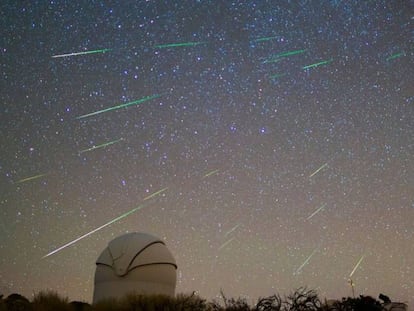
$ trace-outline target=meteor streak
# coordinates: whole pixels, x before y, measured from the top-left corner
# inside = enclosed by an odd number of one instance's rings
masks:
[[[80,119],[92,116],[97,115],[102,113],[111,111],[116,110],[127,107],[133,105],[137,105],[150,100],[160,97],[162,95],[156,94],[155,95],[147,96],[138,100],[137,100],[127,103],[111,107],[101,110],[87,114],[76,117],[76,119]]]
[[[229,244],[236,238],[234,237],[232,238],[221,245],[218,250],[220,250],[224,248]]]
[[[95,146],[95,144],[93,147],[86,149],[80,151],[79,153],[82,153],[92,151],[96,149],[103,148],[108,146],[114,144],[123,140],[123,138],[120,138],[120,139],[112,141]]]
[[[290,56],[294,55],[301,54],[307,51],[306,49],[302,49],[300,50],[296,50],[280,53],[273,56],[274,58],[278,58]]]
[[[241,224],[240,223],[238,224],[231,229],[225,233],[225,236],[227,236],[238,228]]]
[[[98,50],[93,50],[89,51],[79,52],[65,54],[55,55],[51,57],[53,58],[60,58],[74,56],[85,55],[89,54],[104,53],[112,50],[110,49],[102,49]]]
[[[266,60],[262,63],[264,64],[269,63],[275,63],[280,61],[284,58],[274,58]]]
[[[47,175],[48,174],[40,174],[38,175],[37,175],[30,177],[25,178],[17,181],[16,184],[24,183],[25,182],[40,178]]]
[[[406,55],[405,52],[399,52],[401,53],[397,53],[390,56],[385,60],[388,61],[401,57]]]
[[[299,274],[304,266],[309,262],[312,257],[316,252],[318,249],[319,248],[315,248],[313,251],[307,258],[299,268],[295,271],[294,275]]]
[[[148,196],[143,199],[145,201],[150,199],[160,194],[168,189],[168,187],[166,187]]]
[[[264,62],[265,63],[277,62],[281,60],[283,58],[290,56],[301,54],[307,51],[306,49],[303,49],[299,50],[295,50],[281,53],[277,54],[274,55]]]
[[[277,38],[277,36],[271,36],[269,37],[264,37],[258,38],[253,40],[253,42],[260,42],[269,41]]]
[[[363,255],[355,266],[351,273],[350,273],[349,277],[350,279],[355,272],[363,260],[365,256],[366,255]]]
[[[284,72],[283,74],[275,74],[270,76],[271,79],[275,79],[285,76]]]
[[[219,172],[221,170],[217,169],[212,171],[211,171],[204,175],[203,178],[205,178],[215,174]]]
[[[315,175],[325,167],[329,164],[327,163],[324,164],[315,171],[309,176],[309,178],[313,177]]]
[[[165,48],[180,47],[184,47],[195,46],[203,44],[205,44],[208,42],[188,42],[184,43],[177,43],[165,44],[155,45],[154,48]]]
[[[303,67],[302,69],[304,69],[304,70],[316,67],[330,63],[334,60],[332,59],[328,60],[327,60],[316,63],[309,65]]]
[[[320,207],[307,218],[307,220],[311,219],[311,218],[323,209],[326,205],[326,203],[325,203]]]
[[[149,204],[141,204],[141,205],[129,211],[114,219],[95,229],[69,242],[58,248],[43,256],[42,259],[46,258],[66,248],[96,232],[128,216],[144,207]]]

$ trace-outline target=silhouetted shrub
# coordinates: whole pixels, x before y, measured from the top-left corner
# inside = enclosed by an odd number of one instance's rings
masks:
[[[256,305],[251,307],[244,298],[227,298],[222,291],[223,305],[216,301],[208,302],[193,293],[192,295],[179,294],[175,297],[160,295],[147,295],[131,294],[119,299],[109,299],[101,301],[93,305],[82,302],[74,301],[68,304],[68,299],[60,297],[57,293],[51,291],[37,293],[33,299],[32,303],[26,298],[18,294],[12,294],[5,299],[0,296],[0,311],[379,311],[390,310],[395,306],[399,307],[399,310],[407,310],[406,304],[391,302],[386,296],[381,295],[382,299],[389,304],[383,304],[369,296],[361,296],[357,298],[344,298],[340,301],[326,301],[322,304],[316,292],[316,291],[303,288],[298,289],[282,299],[279,295],[275,295],[258,299]]]
[[[224,305],[223,307],[219,302],[218,302],[214,300],[210,303],[208,305],[208,310],[217,311],[250,311],[251,309],[249,305],[245,299],[241,298],[236,299],[232,298],[229,299],[225,296],[223,291],[221,290],[220,292],[223,299]]]
[[[92,310],[92,306],[90,304],[83,302],[77,301],[73,301],[69,303],[73,311],[90,311]]]
[[[315,290],[308,290],[302,287],[287,296],[286,301],[282,305],[282,310],[287,311],[294,311],[299,310],[314,311],[321,310],[322,304]]]
[[[184,311],[203,311],[207,309],[207,305],[206,300],[198,296],[194,293],[190,295],[181,294],[177,295],[175,299],[175,310]]]
[[[100,311],[156,311],[160,310],[177,311],[202,311],[207,310],[207,305],[205,300],[195,295],[187,295],[181,294],[174,297],[163,295],[148,295],[130,294],[121,299],[113,299],[103,300],[97,303],[93,306],[93,310]]]
[[[3,295],[0,295],[0,311],[7,311],[7,308],[5,303],[3,299]]]
[[[282,309],[282,300],[280,296],[278,295],[274,295],[267,297],[263,298],[259,298],[259,299],[254,310],[255,311],[281,311]]]
[[[343,298],[342,301],[335,302],[328,310],[331,311],[380,311],[384,310],[380,302],[369,296],[362,296],[362,295],[358,298],[353,298],[349,297],[347,298]]]
[[[17,294],[13,294],[9,295],[4,301],[8,311],[31,311],[32,307],[28,299],[21,295]]]
[[[33,299],[32,304],[33,311],[72,311],[72,309],[68,302],[68,298],[63,298],[55,292],[51,291],[46,291],[44,292],[40,292],[35,295]]]

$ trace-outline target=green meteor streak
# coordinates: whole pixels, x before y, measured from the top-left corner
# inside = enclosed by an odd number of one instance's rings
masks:
[[[301,54],[307,51],[306,49],[302,49],[300,50],[295,50],[281,53],[273,55],[268,59],[263,62],[264,63],[272,63],[280,61],[283,57],[284,58],[295,55]]]
[[[65,54],[55,55],[51,57],[53,58],[58,58],[74,56],[85,55],[89,54],[104,53],[112,50],[110,49],[101,49],[97,50],[94,50],[81,52],[77,52]]]
[[[137,105],[142,103],[156,98],[161,97],[161,95],[157,94],[151,96],[147,96],[138,100],[123,104],[111,107],[101,110],[87,114],[76,117],[76,119],[80,119],[92,116],[106,112],[107,112],[120,109],[123,108],[133,105]]]
[[[271,79],[275,79],[285,76],[285,74],[275,74],[270,76]]]
[[[25,182],[40,178],[47,175],[48,174],[40,174],[38,175],[37,175],[30,177],[22,179],[16,182],[16,184],[24,183]]]
[[[303,67],[302,69],[304,69],[304,70],[316,67],[327,64],[333,61],[333,59],[331,59],[329,60],[323,61],[309,65]]]
[[[206,44],[206,42],[187,42],[183,43],[177,43],[165,44],[155,45],[154,48],[165,48],[180,47],[184,47],[195,46],[203,44]]]
[[[397,53],[390,56],[385,60],[388,61],[401,57],[406,55],[405,52],[399,52],[401,53]]]
[[[80,151],[79,153],[82,153],[92,151],[96,149],[103,148],[108,146],[114,144],[123,140],[123,138],[120,138],[120,139],[112,141],[95,146],[95,144],[93,147],[86,149]]]
[[[77,238],[50,252],[42,257],[42,259],[43,259],[52,255],[64,249],[90,235],[91,235],[96,232],[126,217],[148,205],[149,204],[141,204],[141,205],[129,211],[114,219],[95,229]]]
[[[273,56],[273,58],[277,58],[286,57],[294,55],[301,54],[307,51],[306,49],[303,49],[299,50],[295,50],[282,53],[277,54]]]
[[[269,37],[264,37],[253,40],[253,42],[260,42],[269,41],[277,38],[277,36],[273,36]]]

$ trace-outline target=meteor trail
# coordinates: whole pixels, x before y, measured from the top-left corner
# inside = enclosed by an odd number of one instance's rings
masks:
[[[275,79],[285,76],[285,74],[275,74],[270,76],[271,79]]]
[[[363,255],[355,266],[351,273],[350,273],[349,277],[350,279],[355,272],[363,260],[365,256],[366,255]]]
[[[25,178],[17,181],[16,184],[24,183],[25,182],[40,178],[47,175],[48,174],[40,174],[38,175],[37,175],[30,177]]]
[[[303,267],[309,262],[312,257],[316,252],[318,249],[319,248],[315,248],[313,251],[303,263],[295,272],[294,274],[296,274],[300,273]]]
[[[92,116],[106,112],[107,112],[120,109],[123,108],[133,105],[137,105],[150,100],[160,97],[162,95],[156,94],[155,95],[147,96],[138,100],[137,100],[127,103],[111,107],[101,110],[87,114],[76,117],[76,119],[80,119]]]
[[[229,244],[236,238],[234,237],[232,238],[221,245],[218,249],[219,250],[223,249],[224,248]]]
[[[183,43],[177,43],[165,44],[155,45],[154,48],[165,48],[180,47],[184,47],[195,46],[203,44],[205,44],[208,42],[187,42]]]
[[[264,63],[276,62],[280,61],[283,58],[290,56],[301,54],[307,51],[306,49],[303,49],[299,50],[295,50],[281,53],[273,55],[267,60],[264,61]]]
[[[333,59],[329,59],[331,60],[327,60],[316,63],[309,65],[303,67],[302,69],[304,69],[304,70],[316,67],[327,64],[333,61]]]
[[[89,51],[79,52],[65,54],[55,55],[51,57],[53,58],[58,58],[74,56],[85,55],[89,54],[104,53],[112,50],[110,49],[102,49],[98,50],[93,50]]]
[[[271,36],[269,37],[264,37],[258,38],[253,40],[253,42],[260,42],[269,41],[277,38],[277,36]]]
[[[388,61],[401,57],[406,55],[405,52],[399,52],[401,53],[397,53],[390,56],[385,60]]]
[[[205,178],[215,174],[219,172],[219,169],[218,169],[211,171],[204,175],[203,178]]]
[[[166,187],[148,196],[143,199],[145,201],[150,199],[160,194],[168,189],[168,187]]]
[[[303,49],[299,50],[295,50],[281,53],[273,55],[272,59],[273,58],[278,58],[290,56],[294,55],[301,54],[307,51],[306,49]]]
[[[313,177],[315,175],[325,167],[329,164],[327,163],[324,164],[315,171],[309,176],[309,178]]]
[[[264,64],[269,63],[274,63],[278,62],[282,60],[282,58],[273,58],[271,59],[266,60],[262,63]]]
[[[123,138],[120,138],[120,139],[112,141],[95,146],[95,144],[93,147],[79,151],[79,153],[82,153],[92,151],[96,149],[103,148],[108,146],[114,144],[123,140]]]
[[[225,233],[225,236],[227,236],[238,228],[241,224],[240,223],[238,224],[231,229]]]
[[[144,207],[149,204],[141,204],[141,205],[127,212],[116,218],[97,228],[81,236],[74,240],[73,240],[62,246],[43,256],[42,259],[46,258],[70,246],[88,236],[112,224],[113,223],[118,221],[128,216]]]
[[[307,220],[311,219],[311,218],[323,209],[326,205],[326,203],[325,203],[320,207],[307,218]]]

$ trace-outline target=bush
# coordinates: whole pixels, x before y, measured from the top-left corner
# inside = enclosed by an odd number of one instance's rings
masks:
[[[32,310],[32,307],[28,299],[21,295],[17,294],[11,294],[4,300],[5,306],[6,306],[8,311],[28,311]]]
[[[50,291],[40,292],[35,295],[32,302],[32,310],[35,311],[72,311],[72,309],[67,300],[69,299],[60,297],[56,292]]]

